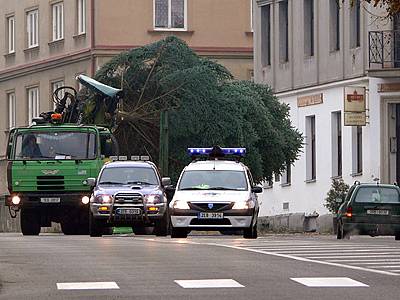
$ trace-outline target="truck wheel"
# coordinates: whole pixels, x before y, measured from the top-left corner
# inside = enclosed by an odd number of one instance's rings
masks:
[[[243,232],[243,237],[246,239],[257,239],[258,235],[257,228],[257,221],[254,225],[249,227],[250,228],[245,228]]]
[[[155,223],[154,234],[157,236],[166,236],[168,235],[169,223],[169,217],[167,212],[165,212],[164,216],[160,219],[155,221]]]
[[[171,227],[171,238],[187,238],[188,233],[186,229],[187,228],[179,228]]]
[[[104,230],[104,226],[102,222],[98,220],[95,219],[92,213],[89,213],[89,233],[91,237],[101,237],[102,235]]]
[[[62,232],[66,235],[73,235],[78,234],[78,230],[79,228],[78,223],[73,220],[69,218],[68,218],[61,220],[61,228]]]
[[[40,222],[40,216],[37,211],[36,211],[32,209],[22,209],[21,212],[21,217],[20,222],[22,234],[31,236],[35,235],[39,235],[41,229]]]

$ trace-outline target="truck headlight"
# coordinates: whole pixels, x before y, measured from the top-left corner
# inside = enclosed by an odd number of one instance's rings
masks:
[[[190,208],[187,202],[182,200],[175,200],[173,204],[173,208],[176,209],[186,210],[190,209]]]
[[[242,210],[251,209],[249,208],[254,208],[255,204],[253,200],[250,199],[246,201],[236,201],[233,206],[232,209]]]
[[[88,196],[83,196],[81,200],[82,204],[86,205],[87,204],[89,203],[90,199]]]
[[[21,201],[20,197],[16,195],[14,196],[13,196],[11,201],[13,205],[19,205]]]
[[[161,196],[157,194],[150,194],[145,196],[145,200],[147,204],[157,204],[163,202],[160,200],[162,200]]]

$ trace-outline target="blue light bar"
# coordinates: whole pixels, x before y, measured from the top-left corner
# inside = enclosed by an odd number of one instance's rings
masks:
[[[244,156],[245,156],[246,152],[246,148],[220,148],[223,154],[227,155]],[[214,148],[188,148],[187,151],[190,156],[208,155],[212,152]]]

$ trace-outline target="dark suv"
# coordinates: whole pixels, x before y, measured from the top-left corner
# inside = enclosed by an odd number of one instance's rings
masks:
[[[165,186],[170,185],[170,178],[161,178],[157,169],[153,162],[146,161],[116,161],[105,164],[100,172],[97,181],[93,178],[88,178],[88,184],[94,186],[93,192],[90,201],[89,224],[90,236],[101,236],[106,227],[121,226],[132,226],[134,234],[144,234],[149,232],[147,229],[154,226],[154,233],[158,236],[166,236],[168,232],[169,222],[167,199],[164,189]]]
[[[337,216],[337,239],[349,238],[352,233],[366,234],[371,236],[382,235],[394,235],[396,240],[400,240],[400,189],[397,185],[381,184],[361,184],[357,182],[350,189],[344,201],[339,208]]]

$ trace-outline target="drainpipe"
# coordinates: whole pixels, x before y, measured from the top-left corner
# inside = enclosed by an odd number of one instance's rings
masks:
[[[91,76],[93,77],[95,73],[95,58],[94,54],[95,46],[95,0],[91,0],[90,22],[91,26],[90,25],[91,31],[91,38],[90,42],[91,56]]]

